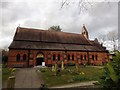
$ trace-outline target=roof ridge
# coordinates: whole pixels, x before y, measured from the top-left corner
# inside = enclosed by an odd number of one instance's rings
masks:
[[[55,31],[51,31],[46,29],[47,30],[43,29],[32,28],[20,27],[16,27],[21,29],[18,30],[24,30],[22,29],[29,30],[27,29],[31,30],[35,30],[39,32],[42,31],[52,32],[59,33],[72,34],[82,35],[83,36],[82,34],[69,32],[64,32],[60,31],[62,32]]]

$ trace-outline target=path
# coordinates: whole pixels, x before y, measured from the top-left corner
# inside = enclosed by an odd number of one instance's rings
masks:
[[[40,88],[42,83],[43,83],[43,82],[42,78],[39,77],[37,73],[35,68],[21,68],[17,71],[15,81],[15,88]]]
[[[93,82],[94,83],[98,82],[96,81],[88,81],[84,82],[78,83],[73,83],[66,85],[59,86],[49,87],[52,88],[67,88],[80,87],[85,87],[86,85],[86,87],[90,86],[94,86]]]

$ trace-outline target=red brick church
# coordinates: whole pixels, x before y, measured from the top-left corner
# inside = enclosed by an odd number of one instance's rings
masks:
[[[33,66],[42,65],[42,62],[45,62],[45,65],[48,66],[54,65],[55,63],[60,64],[62,60],[66,66],[69,62],[77,63],[81,65],[82,64],[83,64],[102,65],[108,61],[109,59],[109,54],[105,47],[104,47],[99,43],[97,39],[93,40],[89,40],[89,35],[87,30],[85,26],[83,26],[81,34],[70,33],[64,32],[58,32],[50,30],[44,30],[29,28],[17,27],[16,32],[14,36],[13,40],[9,48],[8,67],[29,67]]]

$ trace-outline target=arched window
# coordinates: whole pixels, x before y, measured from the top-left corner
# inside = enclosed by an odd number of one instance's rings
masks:
[[[53,61],[55,61],[56,57],[55,53],[54,55],[53,53]]]
[[[98,55],[95,56],[96,60],[98,60]]]
[[[92,55],[92,60],[94,60],[94,55]]]
[[[84,55],[84,60],[86,60],[86,55]]]
[[[81,60],[83,60],[83,55],[80,56]]]
[[[26,61],[27,57],[25,53],[23,56],[23,61]]]
[[[72,60],[74,60],[74,55],[72,55]]]
[[[60,61],[60,54],[58,54],[58,61]]]
[[[17,62],[20,61],[20,54],[17,54],[16,59]]]
[[[68,60],[70,60],[70,55],[68,53]]]

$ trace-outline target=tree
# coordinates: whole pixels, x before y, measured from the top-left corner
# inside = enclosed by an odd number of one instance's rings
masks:
[[[99,35],[98,38],[99,39],[100,43],[105,44],[106,43],[106,45],[109,45],[109,44],[112,45],[113,48],[113,50],[116,50],[117,49],[118,32],[114,30],[107,33],[107,34]],[[106,42],[107,42],[107,43]]]
[[[104,68],[103,77],[102,75],[100,83],[103,87],[108,88],[120,88],[120,52],[116,51],[115,54],[116,56],[113,57],[113,61],[108,62]]]
[[[48,30],[51,30],[61,32],[62,29],[61,29],[59,25],[57,26],[53,26],[55,25],[51,26]]]
[[[116,31],[112,31],[107,34],[108,40],[110,40],[113,46],[113,50],[116,50],[117,47],[116,40],[118,40],[118,32],[117,31],[115,32]]]
[[[74,5],[78,6],[78,8],[79,14],[90,9],[90,7],[94,7],[92,6],[96,5],[96,2],[93,1],[92,3],[91,0],[76,0],[78,1],[74,0],[61,0],[61,8],[65,7],[66,6],[70,6],[72,4],[76,4]],[[103,0],[109,4],[109,1],[111,0]]]
[[[3,64],[6,64],[8,60],[8,51],[2,50],[2,60]]]

